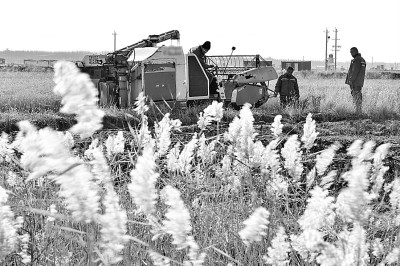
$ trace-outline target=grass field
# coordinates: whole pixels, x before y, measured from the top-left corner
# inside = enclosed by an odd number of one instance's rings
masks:
[[[22,261],[36,265],[334,265],[395,265],[400,259],[400,177],[399,104],[399,82],[385,79],[365,80],[365,115],[355,117],[349,91],[341,79],[324,79],[313,76],[299,78],[302,106],[298,109],[281,110],[275,98],[259,109],[223,110],[218,105],[198,107],[182,111],[174,110],[170,117],[164,116],[153,106],[147,110],[143,100],[141,108],[127,111],[135,116],[133,127],[124,131],[113,130],[89,131],[96,126],[86,119],[81,119],[58,112],[61,98],[53,96],[52,74],[45,73],[33,76],[29,73],[0,73],[1,77],[1,120],[12,122],[28,119],[41,127],[47,125],[66,129],[76,123],[91,134],[86,139],[46,129],[37,130],[28,125],[22,125],[20,134],[0,137],[0,216],[1,222],[0,261],[6,264],[23,265]],[[199,111],[207,112],[210,124],[202,129],[197,125]],[[118,123],[124,118],[122,111],[111,108],[104,111]],[[76,107],[72,109],[78,115],[81,102],[70,102]],[[318,122],[306,116],[311,111]],[[23,223],[17,221],[14,216],[23,216]],[[63,126],[51,123],[64,120]],[[171,119],[181,119],[184,126]],[[356,139],[372,140],[376,143],[360,141]],[[96,107],[86,105],[84,110]]]
[[[48,72],[0,72],[0,129],[8,131],[16,130],[15,123],[21,120],[28,119],[39,126],[50,125],[56,128],[67,128],[74,122],[71,117],[58,113],[61,99],[53,93],[54,83],[52,79],[53,74]],[[354,110],[349,89],[342,78],[323,78],[315,74],[295,73],[299,82],[302,108],[281,110],[279,106],[279,99],[271,98],[266,104],[254,112],[256,121],[270,121],[274,115],[279,114],[294,121],[304,119],[309,112],[313,113],[317,120],[328,121],[333,121],[349,119],[355,119]],[[375,120],[373,121],[399,119],[400,113],[400,82],[396,80],[382,78],[380,79],[366,79],[363,91],[363,108],[364,114],[361,118]],[[135,113],[130,110],[119,111],[112,108],[105,110],[108,115],[108,121],[104,127],[114,128],[124,124],[125,113]],[[185,125],[191,124],[197,120],[197,115],[203,106],[190,110],[186,113],[176,110],[172,111],[172,117],[181,119]],[[225,114],[226,121],[230,121],[237,114],[236,110]],[[270,88],[274,88],[275,81],[270,82]],[[155,111],[158,118],[161,116]],[[150,120],[154,119],[150,114]]]

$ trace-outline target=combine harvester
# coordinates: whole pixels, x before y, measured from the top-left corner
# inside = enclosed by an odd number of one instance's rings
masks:
[[[183,108],[199,100],[217,100],[222,101],[235,107],[239,107],[248,102],[254,107],[260,106],[268,100],[269,96],[267,82],[278,77],[275,69],[271,66],[262,66],[265,61],[259,56],[232,56],[234,46],[230,56],[207,56],[208,63],[216,66],[213,73],[217,78],[219,82],[218,94],[209,94],[209,80],[196,55],[192,54],[184,54],[183,49],[179,45],[180,33],[175,30],[158,35],[151,35],[146,39],[108,54],[104,55],[86,55],[82,61],[76,62],[81,71],[89,74],[100,93],[100,104],[104,106],[116,105],[121,108],[133,106],[139,93],[143,91],[148,98],[155,102],[172,102]],[[178,45],[158,46],[156,45],[167,40],[178,40]]]

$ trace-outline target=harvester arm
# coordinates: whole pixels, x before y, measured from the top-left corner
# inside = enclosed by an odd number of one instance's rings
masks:
[[[157,35],[149,35],[149,37],[138,42],[120,49],[115,51],[109,54],[122,54],[128,58],[131,54],[135,48],[150,47],[155,46],[153,45],[170,39],[174,39],[179,40],[180,38],[180,34],[178,30],[173,30]]]

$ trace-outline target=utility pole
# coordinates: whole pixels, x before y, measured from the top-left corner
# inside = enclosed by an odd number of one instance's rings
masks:
[[[326,32],[325,39],[326,43],[325,56],[325,71],[327,71],[328,67],[327,53],[328,39],[331,37],[328,34],[329,32],[326,27],[325,34]]]
[[[115,31],[114,32],[112,35],[114,35],[114,51],[116,51],[116,35],[117,35]]]
[[[337,64],[337,51],[341,51],[339,49],[341,48],[340,44],[338,47],[337,42],[337,41],[341,39],[337,39],[337,33],[338,31],[335,27],[334,33],[335,31],[335,40],[334,38],[335,43],[333,47],[334,48],[333,50],[335,53],[334,62],[335,66],[334,64],[334,69],[336,72]]]

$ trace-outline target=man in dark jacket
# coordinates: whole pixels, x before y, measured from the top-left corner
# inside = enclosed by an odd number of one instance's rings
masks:
[[[208,65],[206,62],[206,56],[205,54],[210,50],[211,46],[211,45],[210,41],[206,41],[201,45],[198,46],[191,49],[190,49],[189,53],[192,53],[196,55],[206,74],[209,80],[210,94],[216,94],[218,89],[217,80],[212,73],[210,73],[208,69],[213,68],[215,67],[212,65]]]
[[[366,66],[366,62],[361,56],[356,47],[351,47],[350,52],[354,59],[351,62],[346,79],[345,83],[350,85],[351,93],[356,110],[357,114],[361,114],[362,110],[362,89],[364,82]]]
[[[297,80],[292,74],[293,74],[293,67],[289,66],[287,69],[286,73],[284,74],[279,77],[275,87],[275,92],[276,94],[280,94],[280,101],[281,107],[285,108],[285,107],[289,105],[293,106],[298,102],[299,98],[299,89],[298,85]]]

